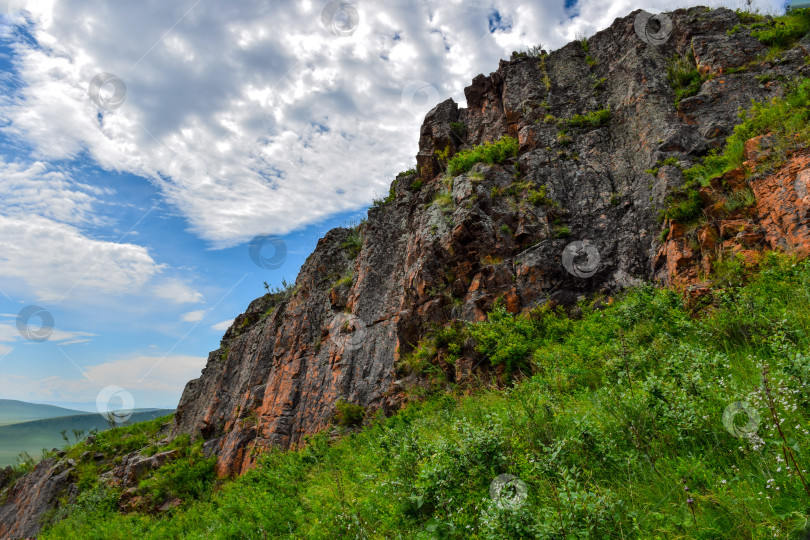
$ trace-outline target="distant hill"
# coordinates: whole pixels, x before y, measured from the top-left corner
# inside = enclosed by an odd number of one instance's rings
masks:
[[[78,411],[50,405],[34,404],[20,401],[0,399],[0,426],[2,426],[51,418],[72,416],[86,414],[82,411]]]
[[[27,452],[36,459],[40,458],[42,449],[62,448],[66,444],[60,432],[66,430],[71,443],[75,442],[73,430],[83,431],[85,438],[93,428],[100,431],[110,428],[107,422],[100,414],[80,414],[14,424],[10,425],[0,426],[0,467],[17,464],[17,456],[23,451]],[[137,423],[172,414],[173,410],[160,409],[136,411],[132,416],[128,423]],[[57,410],[60,408],[50,407]]]

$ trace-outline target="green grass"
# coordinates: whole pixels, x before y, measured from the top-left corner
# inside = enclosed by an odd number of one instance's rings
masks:
[[[684,171],[685,183],[680,190],[670,195],[667,209],[662,211],[661,219],[669,218],[682,223],[689,223],[699,218],[703,211],[697,193],[698,189],[709,185],[711,180],[742,166],[745,159],[745,143],[751,138],[769,133],[774,134],[774,141],[770,159],[766,163],[766,167],[775,167],[784,162],[789,152],[797,148],[810,144],[810,79],[802,79],[787,88],[785,96],[776,98],[763,103],[753,103],[751,109],[740,114],[742,121],[735,129],[720,152],[714,151],[707,156],[698,164]]]
[[[55,448],[62,448],[66,443],[63,433],[73,442],[77,439],[82,439],[94,431],[102,431],[108,429],[108,423],[100,414],[79,414],[81,415],[46,419],[9,425],[0,427],[0,467],[15,465],[18,461],[19,454],[24,452],[37,457]],[[142,422],[170,412],[164,410],[151,412],[135,412],[131,419],[132,423]]]
[[[341,244],[341,248],[345,250],[350,258],[351,259],[356,259],[362,249],[363,243],[363,234],[358,228],[353,230],[345,241]]]
[[[610,119],[610,108],[606,108],[587,113],[583,115],[579,114],[576,114],[566,121],[568,126],[580,128],[596,128],[607,124]]]
[[[511,137],[505,136],[493,143],[487,142],[483,144],[467,150],[462,150],[449,159],[447,165],[449,174],[455,176],[470,171],[476,163],[497,164],[503,163],[512,158],[517,157],[518,149],[518,140]]]
[[[810,31],[810,8],[789,10],[784,16],[774,18],[772,22],[758,22],[751,25],[752,33],[762,43],[770,48],[770,55],[793,47],[805,35]]]
[[[669,82],[675,93],[675,107],[677,108],[683,99],[696,95],[699,91],[706,77],[700,74],[697,67],[694,55],[690,50],[688,55],[682,57],[678,56],[673,57],[670,61],[667,68],[667,77]]]
[[[40,538],[740,538],[802,538],[798,531],[807,530],[810,499],[792,463],[794,458],[806,470],[810,459],[810,355],[810,263],[773,256],[747,284],[740,265],[730,264],[713,296],[713,307],[698,318],[690,316],[677,293],[641,286],[598,311],[585,306],[581,320],[571,320],[555,310],[541,309],[517,318],[497,308],[488,321],[431,341],[434,352],[464,341],[459,332],[475,337],[478,349],[494,364],[509,363],[532,376],[515,386],[468,396],[449,392],[412,405],[394,417],[369,420],[364,431],[329,444],[327,434],[314,437],[303,451],[269,453],[260,458],[260,466],[214,492],[207,488],[194,494],[191,501],[170,515],[116,512],[115,493],[97,488],[84,492]],[[512,474],[525,483],[527,499],[517,506],[499,505],[488,496],[491,482],[501,474]],[[751,439],[732,435],[747,419],[744,413],[723,424],[723,412],[736,401],[746,401],[760,416]],[[765,380],[773,400],[763,389]]]

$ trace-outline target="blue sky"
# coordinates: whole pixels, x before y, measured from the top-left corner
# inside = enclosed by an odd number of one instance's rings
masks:
[[[687,3],[595,0],[519,1],[322,2],[214,1],[0,0],[0,374],[0,398],[68,404],[91,411],[101,390],[113,386],[132,394],[136,407],[175,407],[185,382],[197,376],[228,324],[268,284],[292,281],[316,242],[330,228],[360,220],[374,197],[385,193],[395,174],[414,165],[420,121],[430,107],[449,97],[464,105],[463,89],[477,73],[489,73],[514,50],[541,43],[554,49],[582,34],[590,35],[638,7],[657,12]],[[250,259],[248,244],[258,235],[278,235],[286,246],[286,257],[276,269],[261,268]],[[17,330],[18,315],[27,306],[39,306],[55,321],[47,340],[29,340]],[[779,2],[754,3],[764,12],[776,13]]]

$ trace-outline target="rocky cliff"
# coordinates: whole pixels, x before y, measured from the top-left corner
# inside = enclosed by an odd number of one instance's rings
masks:
[[[447,99],[428,113],[420,132],[416,174],[399,175],[387,200],[369,211],[368,220],[358,230],[334,229],[322,239],[303,267],[291,294],[283,297],[269,295],[254,302],[225,335],[221,349],[212,353],[201,378],[188,384],[177,414],[175,432],[201,434],[219,457],[220,475],[240,474],[253,464],[255,455],[271,446],[290,447],[330,425],[339,399],[373,410],[396,411],[404,399],[397,365],[432,328],[456,319],[481,320],[499,297],[513,313],[549,301],[570,305],[587,293],[616,290],[649,279],[685,283],[682,270],[701,260],[686,237],[678,244],[678,226],[658,220],[668,193],[683,184],[682,170],[713,149],[721,147],[737,122],[740,109],[781,94],[785,83],[807,74],[807,51],[799,46],[770,61],[760,61],[766,49],[732,10],[695,8],[671,13],[672,31],[664,44],[650,44],[636,30],[637,12],[614,22],[609,29],[545,55],[516,55],[488,76],[478,75],[465,90],[466,109]],[[777,186],[791,184],[807,159],[797,157],[786,171],[753,184],[760,206],[748,219],[748,228],[765,227],[756,243],[774,248],[807,242],[807,216],[794,219],[798,194],[769,195]],[[463,150],[507,135],[519,139],[519,157],[504,165],[476,165],[470,172],[452,178],[445,175],[446,159]],[[705,80],[697,93],[674,106],[675,96],[667,74],[674,58],[686,58]],[[582,273],[565,268],[563,250],[573,241],[584,242],[593,256]],[[457,380],[468,376],[477,359],[466,355],[447,376]],[[731,240],[728,222],[706,224],[722,240]],[[669,227],[669,238],[662,243],[660,232]],[[346,248],[362,242],[360,250]]]
[[[807,252],[810,247],[808,153],[798,151],[783,167],[749,180],[757,202],[735,212],[710,213],[703,226],[690,229],[658,218],[669,194],[684,184],[683,170],[723,144],[752,100],[763,101],[782,94],[788,82],[808,76],[808,51],[801,44],[773,58],[733,10],[695,8],[668,13],[673,26],[666,40],[643,39],[637,29],[638,11],[615,21],[607,30],[547,54],[515,55],[488,76],[478,75],[465,90],[466,109],[447,99],[428,113],[420,131],[416,171],[397,176],[389,196],[369,210],[367,221],[356,228],[330,230],[307,260],[291,290],[256,299],[226,333],[200,377],[186,386],[171,433],[204,437],[206,453],[217,455],[219,475],[238,475],[253,465],[258,454],[271,447],[294,448],[308,435],[330,427],[340,401],[362,406],[368,414],[397,411],[408,399],[407,388],[419,382],[400,365],[417,344],[434,329],[455,320],[482,320],[498,298],[514,313],[547,302],[568,305],[596,292],[609,294],[642,281],[654,280],[686,288],[699,288],[701,276],[725,252],[748,255],[766,248]],[[26,508],[50,509],[70,489],[70,468],[47,460],[14,486],[1,509],[0,538],[35,535],[37,522]],[[507,136],[518,139],[517,157],[501,164],[480,164],[455,177],[445,174],[448,159],[456,153]],[[702,75],[694,95],[677,100],[667,72],[677,58]],[[440,365],[449,381],[463,382],[484,365],[471,349],[452,365]],[[728,197],[734,174],[700,193],[708,210]],[[768,151],[767,141],[758,140],[748,148],[752,162]]]

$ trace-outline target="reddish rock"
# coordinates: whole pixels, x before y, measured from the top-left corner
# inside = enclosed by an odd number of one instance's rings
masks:
[[[720,222],[719,231],[720,229],[720,236],[725,239],[734,237],[740,233],[745,232],[750,232],[752,228],[752,224],[748,220],[738,219],[733,219],[731,220],[725,220]]]
[[[771,249],[778,249],[794,253],[802,258],[810,255],[810,196],[810,151],[795,155],[782,167],[774,173],[752,181],[752,187],[757,199],[757,210],[760,226],[764,231],[765,239]]]
[[[769,133],[764,135],[758,136],[748,140],[745,144],[745,157],[748,162],[753,163],[760,163],[772,155],[772,147],[774,143],[774,135]]]
[[[697,237],[702,251],[712,251],[716,248],[719,238],[717,231],[712,225],[705,225],[698,230]]]
[[[670,228],[668,238],[670,240],[681,238],[685,235],[686,228],[683,225],[678,223],[672,222],[670,224]]]

